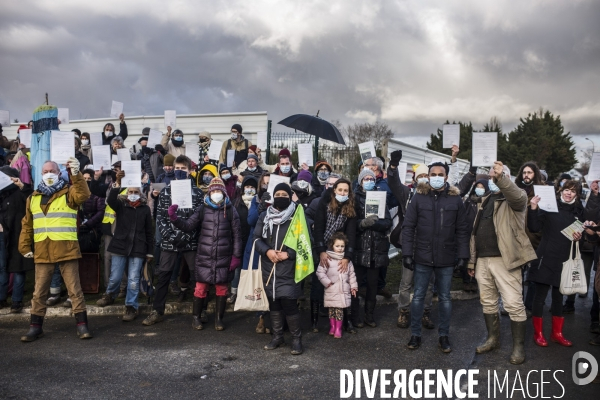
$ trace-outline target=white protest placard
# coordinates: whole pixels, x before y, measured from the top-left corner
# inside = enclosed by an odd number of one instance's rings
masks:
[[[112,101],[110,116],[118,119],[123,112],[123,104],[122,102]]]
[[[366,191],[365,208],[365,216],[367,217],[370,215],[377,215],[379,219],[385,218],[386,205],[386,201],[387,191]]]
[[[193,208],[192,195],[191,180],[186,179],[184,180],[173,180],[170,182],[171,192],[171,204],[177,204],[181,208]]]
[[[406,184],[406,180],[408,165],[406,162],[399,162],[398,166],[397,167],[398,175],[402,184]]]
[[[118,156],[116,154],[112,154],[111,157],[111,167],[117,162],[119,162]]]
[[[271,197],[271,204],[272,202],[274,193],[273,192],[274,188],[280,183],[285,183],[289,185],[290,183],[290,177],[286,177],[278,175],[272,174],[270,177],[269,184],[267,190],[270,193]]]
[[[208,151],[208,155],[211,160],[219,160],[221,151],[223,145],[223,141],[212,140]]]
[[[262,150],[267,148],[267,132],[265,131],[260,131],[258,132],[257,133],[257,147]]]
[[[161,192],[164,188],[166,185],[166,183],[152,183],[152,190],[157,190],[155,191]]]
[[[67,108],[58,108],[58,119],[60,120],[61,124],[69,124],[69,109]]]
[[[190,142],[186,142],[185,145],[185,155],[193,162],[197,164],[199,164],[199,147],[198,143]]]
[[[443,127],[443,148],[452,148],[453,144],[454,145],[460,146],[460,124],[444,124]]]
[[[498,136],[497,132],[473,132],[472,137],[472,166],[493,166],[495,161],[497,160],[497,142]]]
[[[363,163],[368,159],[371,158],[376,157],[376,153],[373,140],[368,142],[358,144],[359,152],[361,156]]]
[[[169,126],[170,126],[175,129],[176,125],[176,110],[165,110],[164,113],[164,124],[165,128]]]
[[[596,180],[600,180],[600,152],[597,152],[592,154],[592,156],[588,174],[585,178],[589,186],[592,182]]]
[[[92,156],[94,165],[97,170],[99,170],[101,166],[105,170],[111,170],[111,160],[110,145],[104,145],[102,146],[92,146]]]
[[[13,184],[13,182],[9,176],[1,172],[0,173],[0,190],[1,190],[12,184]]]
[[[93,146],[101,146],[103,145],[102,132],[93,132],[91,133],[90,134],[90,145]]]
[[[123,148],[122,149],[118,149],[116,150],[119,161],[128,161],[132,159],[131,156],[129,149]]]
[[[125,172],[125,177],[123,177],[121,183],[122,187],[141,187],[141,160],[136,160],[134,161],[121,161],[121,170]]]
[[[55,162],[59,164],[66,164],[68,159],[75,156],[75,146],[74,133],[70,131],[65,132],[57,131],[51,131],[51,146],[50,159]]]
[[[0,126],[5,127],[10,127],[10,112],[6,110],[0,110]]]
[[[161,143],[161,141],[163,134],[162,132],[157,130],[151,129],[149,133],[148,138],[147,147],[149,147],[153,148],[157,145]]]
[[[314,166],[313,161],[313,148],[311,143],[302,143],[298,144],[298,158],[299,164],[305,163],[310,167]]]
[[[235,151],[234,149],[231,149],[227,150],[227,158],[226,163],[227,167],[232,167],[234,163],[235,159]]]
[[[19,132],[19,136],[21,144],[23,144],[25,147],[30,148],[31,146],[32,133],[32,129],[21,129]]]
[[[534,185],[534,191],[535,195],[540,197],[541,199],[538,204],[539,208],[545,211],[550,212],[558,212],[556,197],[554,186]]]

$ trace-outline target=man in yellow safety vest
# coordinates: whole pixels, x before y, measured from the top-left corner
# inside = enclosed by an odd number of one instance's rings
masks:
[[[78,260],[81,256],[77,234],[77,210],[89,198],[90,194],[87,184],[79,170],[79,162],[74,158],[69,158],[66,165],[72,185],[61,178],[58,164],[53,161],[46,161],[42,168],[42,181],[36,190],[27,200],[25,216],[22,221],[22,229],[19,242],[19,251],[25,258],[34,258],[35,266],[35,287],[32,301],[30,330],[22,337],[20,341],[29,342],[43,336],[42,324],[46,311],[46,302],[55,265],[58,264],[72,304],[72,308],[77,322],[77,333],[82,340],[93,337],[88,329],[86,307],[79,277],[79,264]]]

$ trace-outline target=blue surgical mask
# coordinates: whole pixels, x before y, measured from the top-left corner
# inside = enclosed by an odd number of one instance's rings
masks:
[[[490,179],[488,183],[488,186],[491,192],[493,193],[497,193],[501,190],[500,189],[494,182],[493,179]]]
[[[373,181],[364,181],[362,185],[364,190],[366,191],[370,191],[374,189],[375,185],[375,182]]]
[[[280,169],[282,173],[286,174],[290,172],[291,166],[287,165],[285,166],[280,166]]]
[[[330,174],[328,171],[319,171],[317,174],[319,179],[324,180],[328,179],[328,178]]]
[[[202,179],[204,184],[208,185],[212,181],[213,177],[211,176],[203,176]]]
[[[179,136],[175,136],[174,138],[173,136],[173,140],[179,142],[183,141],[183,137]]]
[[[425,184],[429,183],[429,179],[426,177],[421,177],[423,178],[418,178],[417,181],[418,184]]]
[[[224,181],[225,181],[231,178],[231,174],[227,173],[229,174],[225,174],[221,176]]]
[[[429,177],[429,183],[432,188],[438,190],[436,189],[440,189],[444,186],[445,182],[444,177],[439,176]]]
[[[251,167],[246,168],[251,172],[253,172],[258,168],[255,167],[251,168]]]
[[[478,197],[482,197],[485,193],[485,189],[483,188],[475,188],[475,193]]]
[[[175,178],[178,180],[182,180],[187,179],[188,174],[187,171],[179,170],[175,170],[174,173]]]
[[[349,198],[348,196],[337,195],[336,193],[335,197],[338,202],[342,203],[346,202]]]

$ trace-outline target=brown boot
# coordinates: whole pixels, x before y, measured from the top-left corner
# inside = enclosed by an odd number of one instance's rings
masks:
[[[410,313],[408,309],[400,309],[399,314],[397,322],[397,326],[400,328],[405,329],[409,327],[410,323]]]

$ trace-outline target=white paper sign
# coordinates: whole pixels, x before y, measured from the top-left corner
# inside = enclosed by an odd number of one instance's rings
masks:
[[[0,190],[1,190],[12,184],[13,182],[9,176],[1,172],[0,173]]]
[[[285,183],[289,185],[290,183],[290,177],[286,177],[273,174],[270,177],[269,184],[267,190],[270,193],[271,197],[271,203],[272,201],[274,196],[273,195],[273,191],[275,187],[276,186],[280,183]]]
[[[69,109],[67,108],[58,108],[58,118],[61,122],[61,124],[69,124]]]
[[[122,149],[117,149],[117,154],[119,161],[128,161],[132,159],[131,156],[129,149],[124,148]]]
[[[235,151],[234,149],[230,149],[228,150],[227,151],[227,158],[226,163],[227,167],[232,167],[235,160]]]
[[[199,164],[199,147],[198,143],[190,142],[186,142],[185,145],[185,155],[193,162],[197,164]]]
[[[600,180],[600,152],[597,152],[592,154],[591,163],[589,169],[588,175],[585,178],[589,186],[592,182],[596,180]]]
[[[123,112],[123,104],[122,102],[112,101],[110,116],[118,119]]]
[[[163,134],[162,132],[157,130],[151,129],[149,133],[148,138],[147,147],[149,147],[153,148],[157,145],[161,143],[161,141]]]
[[[359,150],[363,164],[367,159],[371,158],[376,157],[376,153],[373,140],[368,142],[358,144]]]
[[[495,161],[497,160],[497,140],[498,136],[497,132],[473,132],[472,137],[472,166],[493,166]]]
[[[141,187],[141,163],[140,159],[135,161],[121,161],[121,170],[125,172],[125,177],[123,177],[121,183],[122,187]]]
[[[545,211],[550,212],[558,212],[556,197],[554,186],[534,185],[534,191],[535,195],[540,197],[541,199],[538,204],[539,208]]]
[[[443,148],[452,148],[453,145],[460,145],[460,124],[444,124],[443,127]]]
[[[164,122],[165,128],[169,126],[170,126],[175,129],[176,125],[176,110],[165,110],[164,113]]]
[[[103,145],[102,132],[93,132],[91,133],[90,134],[90,145],[93,146],[101,146]]]
[[[221,151],[223,145],[223,141],[212,140],[208,151],[208,155],[211,160],[219,160]]]
[[[152,183],[152,190],[157,190],[155,191],[161,192],[164,188],[166,185],[166,183]]]
[[[311,143],[302,143],[298,144],[298,156],[299,164],[306,163],[309,167],[314,166],[313,163],[313,148]]]
[[[5,110],[0,110],[0,126],[5,127],[10,127],[10,112]]]
[[[116,155],[111,155],[111,167],[117,162],[119,162],[118,156]]]
[[[265,131],[260,131],[258,132],[257,133],[257,144],[256,144],[259,149],[263,150],[267,148],[267,132]]]
[[[184,180],[173,180],[170,182],[171,192],[171,204],[177,204],[181,208],[193,208],[192,195],[191,180],[186,179]]]
[[[66,132],[56,131],[51,131],[51,152],[50,156],[51,160],[59,164],[65,164],[68,160],[70,158],[75,156],[75,146],[74,133],[70,131]]]
[[[377,215],[379,219],[385,218],[386,205],[386,201],[387,191],[366,191],[365,208],[365,216],[367,217],[370,215]]]
[[[406,162],[399,162],[399,164],[397,168],[398,174],[399,177],[402,184],[405,184],[406,182],[407,171],[408,165]]]
[[[32,133],[32,129],[21,129],[19,132],[20,142],[28,148],[32,147],[31,146]]]
[[[104,170],[111,170],[111,160],[110,145],[104,145],[102,146],[92,146],[92,155],[95,168],[99,170],[101,166]]]

